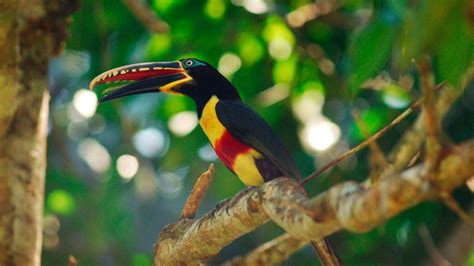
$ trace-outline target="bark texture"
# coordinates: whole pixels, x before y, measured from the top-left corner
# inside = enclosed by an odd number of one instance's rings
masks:
[[[0,265],[40,265],[42,230],[42,217],[46,160],[46,144],[49,97],[47,91],[47,76],[49,59],[60,52],[67,33],[68,17],[77,7],[76,0],[64,1],[58,0],[32,1],[2,0],[0,4],[0,150]]]
[[[258,188],[244,190],[233,198],[221,204],[211,212],[198,219],[184,219],[163,229],[155,249],[154,265],[197,265],[213,256],[221,249],[235,239],[249,232],[271,219],[282,227],[292,237],[301,241],[307,241],[321,238],[343,229],[355,232],[365,232],[379,225],[399,213],[423,201],[436,199],[444,193],[449,193],[455,188],[464,184],[474,173],[474,140],[445,150],[439,162],[439,171],[435,177],[426,175],[425,167],[421,164],[408,169],[399,174],[387,177],[370,186],[353,182],[344,182],[331,188],[313,199],[307,199],[300,185],[293,180],[282,178],[271,181]],[[258,265],[260,262],[247,265]],[[242,263],[246,258],[240,258]]]

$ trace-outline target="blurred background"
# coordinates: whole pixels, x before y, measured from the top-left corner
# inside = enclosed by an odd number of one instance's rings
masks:
[[[74,15],[65,52],[50,64],[51,106],[48,143],[48,166],[46,182],[43,265],[65,265],[68,255],[74,255],[81,265],[150,265],[153,245],[162,226],[177,221],[182,206],[197,176],[214,162],[216,174],[198,215],[210,210],[220,201],[233,196],[245,186],[219,161],[198,124],[193,102],[185,97],[153,94],[134,96],[97,106],[97,97],[87,89],[91,79],[105,70],[126,64],[148,61],[168,61],[188,57],[196,57],[211,63],[237,87],[243,99],[268,121],[290,148],[303,174],[308,174],[366,138],[357,126],[352,111],[357,109],[367,130],[373,133],[392,120],[420,95],[416,62],[425,54],[432,56],[434,73],[437,83],[444,81],[456,90],[462,90],[462,81],[474,57],[474,2],[467,0],[349,0],[345,1],[273,0],[147,0],[150,7],[169,27],[168,31],[153,34],[137,20],[123,1],[107,0],[99,1],[83,0],[81,10]],[[427,202],[405,212],[366,234],[338,233],[330,238],[339,256],[349,265],[417,265],[430,262],[430,253],[452,241],[450,234],[461,221],[440,203]],[[363,181],[369,174],[369,152],[365,150],[308,184],[307,190],[314,195],[339,182],[350,180]],[[458,142],[474,136],[474,94],[471,88],[443,121],[450,140]],[[275,225],[269,224],[234,242],[212,260],[210,264],[218,264],[234,256],[251,250],[284,232]],[[378,141],[386,154],[417,116],[413,115]],[[291,258],[286,265],[314,265],[316,260],[311,250],[306,247]],[[466,209],[472,201],[472,195],[465,187],[454,194]],[[473,251],[467,264],[474,265]]]

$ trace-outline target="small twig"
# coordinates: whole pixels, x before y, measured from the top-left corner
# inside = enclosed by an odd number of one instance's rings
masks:
[[[387,157],[389,165],[381,174],[382,179],[397,173],[408,166],[414,157],[420,152],[422,144],[426,141],[424,126],[424,116],[423,113],[417,117],[411,128],[405,130],[403,134],[397,142],[397,143]],[[437,100],[436,107],[439,116],[444,117],[449,108],[460,95],[460,90],[456,90],[446,85],[444,81],[437,85],[437,90],[439,90],[439,96]]]
[[[340,162],[346,159],[368,146],[372,142],[376,140],[385,134],[389,130],[399,123],[409,115],[421,104],[422,100],[419,99],[397,117],[389,124],[364,141],[348,151],[343,154],[339,157],[331,161],[318,170],[308,176],[299,182],[302,184],[305,184],[312,179],[318,176],[329,169],[330,169],[336,165]]]
[[[141,0],[121,0],[130,10],[139,21],[147,28],[152,32],[157,33],[163,33],[169,31],[169,25],[164,21],[148,6]]]
[[[431,176],[435,175],[436,162],[438,161],[439,153],[441,149],[441,125],[437,110],[436,109],[436,90],[434,77],[429,57],[425,56],[418,65],[421,81],[421,89],[423,96],[423,101],[422,106],[424,113],[424,122],[426,134],[426,161],[427,173]]]
[[[202,200],[208,189],[213,177],[214,171],[214,165],[211,163],[207,171],[203,173],[198,177],[194,186],[184,205],[183,209],[180,215],[180,219],[190,218],[189,219],[194,218]]]
[[[423,225],[418,226],[418,233],[428,253],[432,263],[432,265],[439,266],[450,266],[451,264],[441,253],[438,249],[434,243],[434,242],[426,225],[422,224]]]
[[[289,25],[294,28],[302,27],[306,23],[316,19],[321,16],[329,14],[343,5],[343,1],[324,0],[320,0],[302,6],[291,12],[286,15],[286,19]]]
[[[387,159],[386,159],[384,154],[377,142],[373,141],[373,142],[369,143],[369,148],[371,152],[370,162],[371,164],[371,173],[369,177],[372,183],[377,182],[378,177],[380,177],[379,173],[383,169],[388,165]],[[362,119],[359,111],[354,109],[353,114],[357,126],[363,134],[364,134],[365,138],[370,138],[370,133],[365,123]]]
[[[78,261],[77,260],[73,255],[69,255],[68,260],[68,265],[71,266],[76,266],[78,265]]]
[[[444,204],[449,208],[455,213],[457,214],[462,221],[473,228],[474,228],[474,218],[473,218],[466,213],[459,205],[457,201],[453,198],[451,194],[447,192],[442,192],[441,194],[441,198]]]

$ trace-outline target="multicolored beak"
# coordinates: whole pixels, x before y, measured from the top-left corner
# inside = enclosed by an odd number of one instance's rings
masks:
[[[174,62],[159,62],[143,63],[128,65],[112,69],[101,74],[93,79],[89,86],[91,90],[95,90],[98,94],[100,103],[129,95],[155,92],[180,93],[176,88],[185,83],[192,81],[192,79],[183,67],[181,62],[176,61]]]

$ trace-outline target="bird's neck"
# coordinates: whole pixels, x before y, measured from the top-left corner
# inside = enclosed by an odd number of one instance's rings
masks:
[[[202,115],[203,110],[210,99],[214,97],[218,99],[219,100],[240,101],[241,101],[240,97],[236,89],[232,86],[231,88],[217,88],[213,90],[208,90],[202,89],[202,91],[212,91],[213,93],[198,95],[194,97],[193,98],[195,102],[198,116],[200,118]]]

